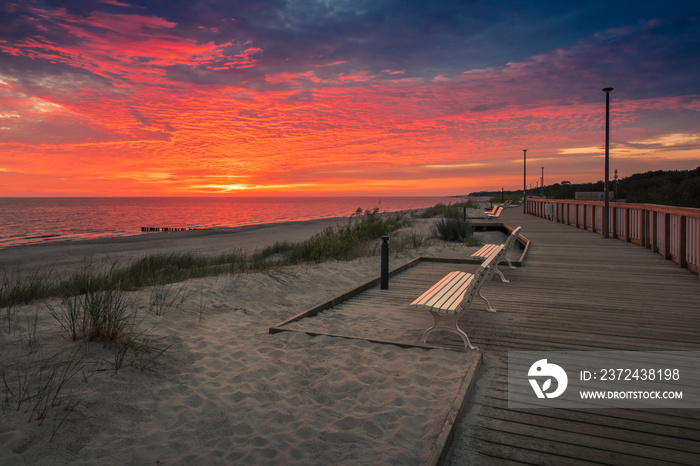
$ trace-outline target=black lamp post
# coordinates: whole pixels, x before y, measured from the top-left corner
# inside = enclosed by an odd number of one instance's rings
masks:
[[[541,167],[542,172],[540,186],[540,193],[541,197],[544,197],[544,167]]]
[[[609,236],[609,100],[609,96],[613,88],[604,88],[603,90],[606,94],[606,115],[605,138],[605,178],[604,191],[603,238],[607,239]]]

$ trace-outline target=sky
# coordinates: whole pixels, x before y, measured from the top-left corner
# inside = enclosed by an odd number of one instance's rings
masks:
[[[620,178],[647,171],[691,169],[700,166],[700,3],[695,0],[532,1],[360,0],[63,0],[1,0],[0,5],[0,196],[379,195],[394,196],[451,196],[482,190],[523,189],[523,149],[527,149],[527,185],[536,188],[544,175],[544,183],[597,181],[605,178],[605,87],[615,88],[610,94],[610,177],[617,168]]]

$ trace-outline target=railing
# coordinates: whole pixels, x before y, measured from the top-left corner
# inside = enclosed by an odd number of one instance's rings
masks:
[[[700,274],[700,209],[646,204],[633,204],[609,202],[609,236],[646,247],[677,263],[682,266]],[[603,234],[603,224],[604,202],[596,201],[582,201],[527,198],[527,213],[561,223]]]

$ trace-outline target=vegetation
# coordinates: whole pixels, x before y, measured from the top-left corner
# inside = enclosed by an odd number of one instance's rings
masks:
[[[378,250],[376,240],[407,225],[407,221],[402,214],[383,215],[376,209],[364,211],[358,208],[347,224],[329,227],[305,241],[298,243],[280,242],[247,256],[239,252],[228,253],[211,257],[186,253],[148,256],[124,267],[118,267],[116,262],[109,271],[101,273],[87,268],[64,278],[56,276],[49,271],[41,271],[24,280],[5,276],[0,287],[0,307],[4,307],[27,303],[33,300],[51,297],[61,297],[65,300],[72,297],[86,295],[86,301],[73,305],[77,307],[90,308],[101,299],[110,300],[105,294],[115,290],[128,291],[150,286],[160,286],[189,279],[228,273],[265,270],[270,267],[328,260],[347,260],[374,253]],[[396,242],[406,244],[420,242],[415,236],[407,241],[401,240]],[[152,305],[156,307],[160,306],[157,294]]]
[[[456,218],[448,217],[436,221],[432,228],[432,232],[434,236],[447,241],[458,241],[463,242],[468,246],[476,246],[480,245],[480,240],[474,234],[474,229],[470,222],[461,218]]]
[[[463,208],[477,208],[476,203],[470,200],[469,201],[449,204],[439,203],[434,206],[428,208],[419,213],[414,214],[414,218],[432,218],[436,217],[455,218],[463,217]]]
[[[626,198],[628,202],[657,204],[700,208],[700,166],[694,170],[682,171],[658,171],[636,174],[621,180],[618,189],[618,197]]]
[[[609,190],[617,193],[617,198],[632,203],[643,203],[687,207],[700,208],[700,167],[693,170],[663,171],[652,171],[639,174],[635,174],[617,181],[610,180]],[[546,186],[541,190],[537,189],[528,190],[528,195],[539,195],[542,191],[545,197],[556,199],[575,199],[575,192],[602,192],[604,188],[604,181],[575,184],[568,181]],[[492,196],[495,201],[500,202],[501,192],[474,192],[469,196]],[[507,198],[522,199],[522,191],[505,191]]]
[[[491,196],[490,201],[493,204],[498,204],[502,203],[506,201],[520,201],[522,198],[522,193],[509,193],[507,194],[502,192],[495,195]]]
[[[435,222],[431,228],[431,232],[433,236],[447,241],[459,241],[464,243],[468,246],[475,246],[480,245],[481,241],[474,233],[474,229],[470,222],[464,219],[463,208],[477,208],[476,202],[471,201],[452,204],[447,204],[439,203],[432,207],[425,210],[415,217],[420,218],[426,218],[441,217]]]
[[[116,262],[106,271],[94,270],[87,266],[68,276],[60,277],[51,270],[38,271],[24,279],[4,276],[0,285],[0,307],[4,309],[4,321],[0,331],[16,337],[26,355],[0,369],[0,393],[4,392],[4,407],[28,413],[28,421],[36,420],[41,423],[48,419],[53,421],[52,439],[81,401],[72,391],[77,378],[87,379],[86,364],[94,364],[92,344],[97,343],[111,350],[114,360],[106,363],[116,371],[128,364],[144,369],[152,365],[167,349],[151,343],[152,336],[140,330],[135,297],[129,292],[150,286],[149,311],[155,315],[162,315],[163,308],[182,305],[189,295],[182,289],[173,288],[173,283],[189,279],[219,274],[264,270],[271,267],[332,259],[345,260],[379,252],[378,238],[396,231],[408,224],[402,214],[383,215],[376,209],[364,211],[359,208],[346,224],[329,227],[305,241],[298,243],[280,242],[249,255],[235,252],[210,257],[188,254],[150,255],[120,268]],[[18,305],[49,297],[59,297],[58,301],[47,301],[48,312],[64,332],[70,345],[54,354],[40,356],[37,329],[38,315],[22,316]],[[457,231],[453,239],[463,241],[473,236],[471,225],[461,219],[462,204],[437,206],[430,211],[443,217],[440,221]],[[422,236],[412,233],[395,235],[390,245],[395,252],[422,246],[424,240]]]

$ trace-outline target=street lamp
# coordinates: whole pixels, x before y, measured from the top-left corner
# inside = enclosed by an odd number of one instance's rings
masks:
[[[526,191],[527,193],[526,176],[526,155],[527,149],[523,149],[524,170],[524,174],[523,195],[523,214],[527,213],[527,208],[526,204],[527,198]]]
[[[609,100],[610,92],[614,90],[611,87],[602,89],[606,94],[606,115],[605,138],[605,171],[604,198],[603,238],[607,239],[609,236]]]
[[[541,197],[544,197],[544,167],[541,167],[542,172],[540,186],[540,193]]]

